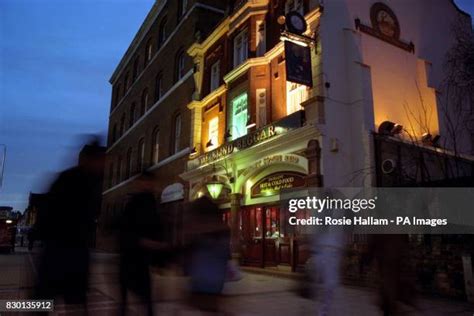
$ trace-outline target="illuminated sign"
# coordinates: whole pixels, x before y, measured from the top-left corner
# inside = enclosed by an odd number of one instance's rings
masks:
[[[282,189],[304,186],[305,182],[304,177],[305,175],[300,173],[294,172],[279,172],[267,176],[258,181],[251,189],[251,197],[254,198],[260,197],[271,196],[278,194]]]

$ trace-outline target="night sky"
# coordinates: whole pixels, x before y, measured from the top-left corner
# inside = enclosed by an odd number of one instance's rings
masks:
[[[91,134],[101,134],[105,140],[110,102],[110,90],[109,79],[155,0],[0,0],[0,144],[6,144],[7,154],[3,185],[0,189],[0,205],[9,205],[22,212],[26,207],[29,192],[44,192],[51,180],[57,172],[76,163],[78,149],[80,145],[78,135]],[[474,0],[457,0],[458,6],[474,16]]]

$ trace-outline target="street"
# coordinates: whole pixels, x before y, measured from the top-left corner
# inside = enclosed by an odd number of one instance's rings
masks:
[[[222,301],[223,310],[233,315],[316,315],[317,303],[300,297],[295,293],[298,285],[296,280],[246,272],[243,279],[237,282],[230,282],[226,284]],[[115,315],[119,312],[120,292],[117,278],[118,268],[118,255],[94,252],[92,256],[90,283],[90,289],[88,295],[88,304],[89,312],[93,315]],[[38,259],[39,252],[29,253],[23,248],[19,248],[15,254],[0,254],[0,299],[26,299],[32,293],[36,272],[35,263]],[[160,315],[201,315],[197,311],[186,305],[186,277],[178,277],[174,272],[153,273],[154,285],[153,289],[155,314]],[[363,288],[341,286],[336,294],[335,300],[330,315],[381,315],[376,305],[376,294],[374,290]],[[437,298],[418,298],[417,303],[417,310],[407,306],[401,306],[400,315],[473,315],[474,307],[466,302],[453,301]],[[81,306],[70,306],[66,309],[62,302],[56,301],[54,315],[82,315]],[[136,300],[132,299],[128,307],[129,315],[140,315],[144,312],[142,304]]]

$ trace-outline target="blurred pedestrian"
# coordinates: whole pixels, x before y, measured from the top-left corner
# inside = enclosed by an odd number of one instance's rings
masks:
[[[120,231],[120,247],[121,251],[120,264],[120,278],[122,301],[121,314],[125,316],[127,305],[128,295],[133,294],[139,297],[146,305],[148,315],[153,315],[152,296],[152,286],[149,269],[154,255],[159,252],[167,250],[167,245],[159,235],[161,231],[157,212],[155,196],[153,192],[154,182],[154,176],[150,173],[144,173],[135,181],[136,193],[132,194],[126,206],[122,215]]]
[[[191,286],[190,305],[204,312],[219,312],[220,308],[219,300],[221,295],[226,277],[227,268],[230,257],[230,232],[229,228],[222,220],[222,216],[216,204],[211,201],[208,197],[201,197],[191,203],[190,212],[192,217],[192,221],[188,226],[189,239],[189,254],[187,270],[190,276],[190,288]]]
[[[61,296],[67,304],[83,304],[86,311],[86,296],[89,272],[89,251],[88,247],[91,230],[94,225],[94,220],[100,207],[104,158],[104,149],[95,141],[83,148],[79,165],[62,172],[52,184],[48,194],[46,207],[38,213],[37,230],[39,239],[43,240],[44,248],[39,268],[38,297],[45,299],[53,299]]]

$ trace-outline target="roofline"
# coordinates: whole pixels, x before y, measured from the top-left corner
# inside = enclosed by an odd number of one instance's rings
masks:
[[[147,34],[150,29],[152,25],[167,3],[167,0],[156,0],[139,29],[120,61],[118,65],[115,69],[110,79],[109,78],[109,83],[113,84],[123,69],[129,62],[132,57],[135,53],[139,45]]]

